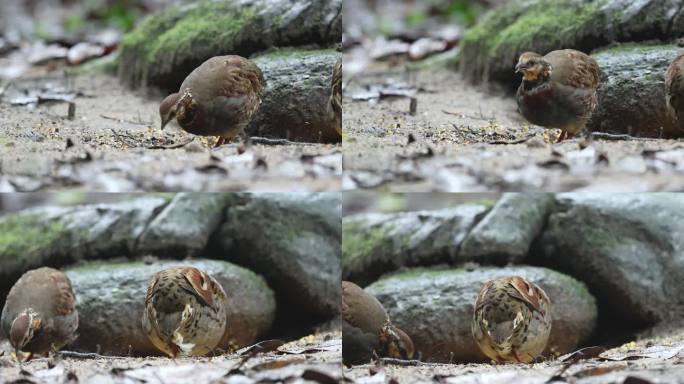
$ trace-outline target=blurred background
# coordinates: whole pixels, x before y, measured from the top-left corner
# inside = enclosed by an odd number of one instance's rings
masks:
[[[133,199],[142,196],[142,194],[130,193],[97,193],[75,192],[65,192],[49,193],[0,193],[0,216],[13,212],[21,211],[21,210],[38,206],[71,206],[94,203],[111,203]],[[171,193],[160,193],[153,195],[164,196],[170,199],[174,195]]]
[[[187,0],[10,0],[0,2],[0,78],[16,78],[29,73],[35,65],[55,65],[56,61],[66,60],[68,64],[74,65],[106,56],[115,51],[123,34],[132,29],[136,22],[146,15],[173,5],[192,2]]]
[[[343,46],[349,55],[345,57],[345,74],[349,73],[354,74],[359,72],[374,60],[385,60],[401,62],[407,60],[419,60],[440,54],[449,57],[454,55],[466,29],[474,25],[480,16],[491,8],[504,3],[506,0],[430,0],[426,1],[406,0],[344,0],[344,19]]]
[[[456,194],[434,193],[388,193],[366,192],[345,192],[343,195],[343,216],[369,212],[386,212],[384,213],[411,211],[428,210],[437,210],[454,206],[466,203],[481,203],[487,205],[493,205],[500,197],[501,193],[462,193]]]

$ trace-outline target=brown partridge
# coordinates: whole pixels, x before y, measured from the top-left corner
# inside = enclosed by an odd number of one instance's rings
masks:
[[[70,280],[65,274],[55,269],[44,267],[25,272],[11,289],[7,297],[2,313],[0,324],[3,331],[19,357],[19,351],[30,352],[29,360],[33,354],[44,354],[50,351],[56,351],[75,339],[79,320],[75,304],[75,298]]]
[[[476,301],[472,326],[472,331],[475,341],[486,356],[499,363],[506,361],[531,362],[541,354],[545,348],[549,337],[551,326],[550,300],[544,291],[538,286],[518,276],[511,276],[491,280],[484,283],[480,290]]]
[[[190,73],[183,82],[178,93],[170,94],[160,104],[161,128],[175,118],[184,130],[195,135],[218,136],[216,146],[222,145],[226,140],[231,141],[236,135],[242,134],[261,104],[262,91],[265,84],[262,72],[252,61],[239,56],[229,55],[210,58]]]
[[[342,62],[341,57],[335,64],[332,75],[331,90],[331,95],[328,106],[328,115],[339,135],[342,136]]]
[[[413,357],[414,349],[412,341],[408,335],[392,324],[387,313],[381,303],[373,296],[369,294],[354,283],[343,281],[342,286],[343,347],[343,360],[346,365],[364,364],[370,362],[375,352],[379,356],[403,359],[409,359]]]
[[[142,320],[143,330],[155,347],[173,358],[180,356],[200,356],[205,355],[215,349],[223,336],[226,325],[226,294],[222,287],[214,278],[194,267],[175,267],[163,270],[153,275],[148,286]]]
[[[544,56],[531,52],[522,53],[515,68],[516,73],[522,73],[523,77],[517,92],[517,101],[520,112],[531,123],[547,128],[555,128],[563,130],[557,142],[571,137],[582,131],[597,105],[597,91],[599,80],[599,66],[593,58],[576,50],[568,49],[553,51]]]
[[[668,68],[665,75],[666,97],[666,103],[669,111],[678,122],[678,125],[681,130],[684,130],[684,52],[676,57]]]

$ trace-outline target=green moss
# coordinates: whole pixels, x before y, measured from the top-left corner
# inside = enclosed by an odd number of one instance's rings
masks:
[[[464,51],[470,50],[481,57],[506,57],[523,52],[541,41],[550,46],[560,46],[577,38],[576,33],[587,23],[596,22],[600,14],[599,9],[604,4],[605,0],[579,2],[570,0],[540,0],[527,7],[523,7],[519,1],[512,2],[491,12],[475,27],[471,29],[465,34],[462,47]]]
[[[47,221],[41,216],[29,214],[11,214],[0,219],[0,265],[4,268],[9,268],[9,265],[34,266],[41,265],[42,259],[43,251],[49,248],[53,243],[64,235],[66,224],[60,220],[53,220]]]
[[[348,265],[356,260],[361,260],[372,254],[377,247],[388,240],[387,232],[391,229],[386,226],[377,226],[373,228],[366,228],[361,222],[353,220],[343,221],[342,232],[342,257],[343,263]]]
[[[225,41],[231,41],[240,33],[253,33],[257,31],[244,31],[245,26],[258,16],[259,9],[254,6],[236,6],[229,2],[219,3],[205,1],[195,5],[183,7],[172,7],[162,13],[148,17],[135,29],[123,37],[121,45],[121,51],[134,55],[146,62],[158,62],[171,61],[175,58],[200,47],[209,52],[217,51],[216,47],[225,45]]]

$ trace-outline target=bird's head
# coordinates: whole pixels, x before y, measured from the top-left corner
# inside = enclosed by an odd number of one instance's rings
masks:
[[[196,118],[198,114],[199,107],[197,102],[190,89],[186,89],[183,93],[178,101],[176,109],[176,118],[178,122],[181,126],[186,126],[192,124]]]
[[[176,118],[178,101],[180,98],[180,93],[174,93],[169,95],[161,102],[159,110],[161,121],[161,129],[163,130],[166,125],[172,120]]]
[[[405,359],[409,359],[413,358],[414,352],[414,346],[410,337],[400,329],[388,322],[381,330],[380,341],[386,355],[393,358]]]
[[[9,334],[9,341],[15,349],[17,356],[22,349],[30,342],[39,331],[41,327],[41,320],[38,314],[30,308],[28,308],[23,311],[12,321]]]
[[[551,74],[553,68],[549,62],[544,59],[541,55],[533,52],[524,52],[519,58],[519,60],[515,68],[515,73],[522,73],[524,81],[535,81],[541,78],[548,78]]]

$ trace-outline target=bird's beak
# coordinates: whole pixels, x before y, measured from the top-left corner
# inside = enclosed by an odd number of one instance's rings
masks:
[[[160,129],[163,130],[164,130],[165,126],[168,124],[169,120],[162,120]]]
[[[525,66],[523,63],[518,63],[515,67],[515,73],[522,73]]]
[[[16,361],[21,361],[20,349],[21,348],[17,347],[15,349],[15,358],[18,360]]]

